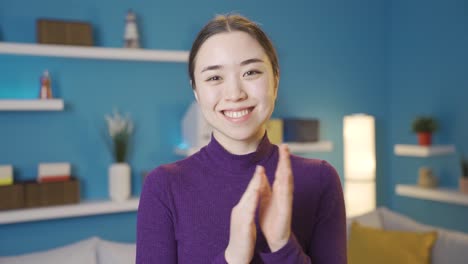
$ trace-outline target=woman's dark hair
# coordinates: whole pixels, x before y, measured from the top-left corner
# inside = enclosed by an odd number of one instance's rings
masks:
[[[254,22],[240,15],[234,14],[228,15],[219,15],[206,24],[198,34],[194,42],[190,51],[188,68],[190,79],[192,83],[192,88],[195,89],[195,80],[194,75],[195,59],[200,48],[207,39],[219,33],[238,31],[245,32],[258,41],[258,42],[262,47],[267,55],[272,65],[273,74],[275,79],[275,85],[276,87],[279,77],[279,65],[276,51],[271,41],[262,29]]]

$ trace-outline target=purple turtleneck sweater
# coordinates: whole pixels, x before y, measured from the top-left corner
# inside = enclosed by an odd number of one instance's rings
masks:
[[[263,165],[271,185],[273,181],[279,157],[278,147],[270,143],[266,134],[255,152],[244,155],[235,155],[228,152],[212,137],[211,142],[194,155],[175,163],[159,166],[146,177],[140,199],[137,221],[137,249],[136,264],[160,263],[164,264],[187,263],[196,264],[209,263],[216,264],[227,263],[223,256],[229,240],[230,220],[231,210],[239,201],[254,173],[256,165]],[[251,263],[291,264],[308,263],[341,264],[346,263],[346,221],[343,194],[339,176],[334,168],[325,161],[291,155],[291,162],[294,179],[294,188],[292,226],[292,232],[289,242],[282,248],[275,252],[271,252],[259,226],[257,217],[257,238],[254,256]]]

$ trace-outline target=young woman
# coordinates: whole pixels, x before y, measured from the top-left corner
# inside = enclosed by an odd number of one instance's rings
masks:
[[[213,129],[210,143],[192,156],[174,163],[160,166],[151,172],[145,181],[139,204],[137,227],[137,263],[161,263],[165,264],[182,263],[314,263],[339,264],[346,263],[346,237],[345,210],[342,189],[339,177],[334,168],[325,161],[302,158],[290,154],[287,145],[275,146],[268,141],[265,125],[274,109],[279,83],[279,65],[274,47],[264,32],[254,23],[239,15],[217,16],[201,30],[193,44],[189,58],[189,73],[194,94],[204,116]]]

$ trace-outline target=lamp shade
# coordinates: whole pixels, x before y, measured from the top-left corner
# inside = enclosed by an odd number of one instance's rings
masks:
[[[344,192],[347,217],[351,217],[365,213],[376,208],[376,190],[375,186],[376,172],[375,137],[375,120],[373,116],[362,114],[356,114],[344,117],[343,135],[344,139],[344,168],[345,188]]]
[[[345,181],[345,191],[344,189],[345,201],[346,213],[347,217],[352,217],[360,215],[375,209],[376,205],[376,190],[374,181],[361,182]]]
[[[344,163],[345,179],[354,180],[373,180],[376,176],[375,137],[375,121],[373,116],[362,114],[357,114],[344,117]]]

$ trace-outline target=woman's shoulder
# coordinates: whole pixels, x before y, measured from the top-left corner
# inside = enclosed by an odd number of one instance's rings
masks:
[[[319,181],[321,186],[326,186],[330,184],[336,183],[340,181],[339,175],[335,167],[325,160],[313,158],[307,158],[295,155],[291,155],[291,165],[294,174],[302,175],[310,179],[314,179],[314,182]]]
[[[196,165],[198,158],[197,153],[190,156],[180,160],[170,163],[163,164],[159,165],[150,171],[145,178],[145,181],[148,180],[157,184],[163,184],[161,183],[169,181],[175,177],[179,177],[184,174]]]
[[[314,158],[308,158],[291,154],[290,156],[291,164],[292,168],[296,167],[303,168],[308,170],[312,170],[314,172],[320,172],[323,170],[330,170],[330,169],[334,170],[334,168],[330,163],[325,160]]]

